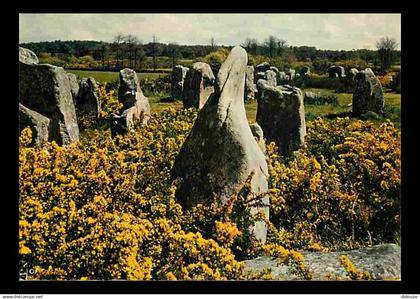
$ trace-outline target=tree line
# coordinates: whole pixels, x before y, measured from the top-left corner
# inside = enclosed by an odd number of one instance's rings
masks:
[[[157,65],[156,58],[162,56],[170,58],[173,66],[181,59],[193,60],[205,56],[219,48],[231,49],[230,46],[217,45],[213,36],[209,41],[209,45],[181,45],[174,43],[167,44],[159,42],[159,38],[155,34],[150,42],[144,43],[132,35],[117,34],[111,42],[95,41],[63,41],[59,40],[53,41],[21,43],[21,46],[31,49],[38,55],[42,53],[48,53],[54,56],[67,56],[82,57],[88,55],[101,62],[103,69],[112,67],[117,68],[129,67],[142,69],[147,56],[153,58],[153,69],[156,70]],[[373,63],[380,63],[385,68],[389,67],[390,63],[401,59],[401,51],[396,51],[396,41],[385,37],[377,42],[377,50],[358,49],[350,50],[323,50],[308,46],[291,46],[284,40],[274,36],[270,36],[261,42],[252,38],[248,38],[241,44],[250,54],[265,56],[272,58],[281,57],[294,57],[299,61],[308,61],[323,60],[332,62],[336,61],[358,59]]]

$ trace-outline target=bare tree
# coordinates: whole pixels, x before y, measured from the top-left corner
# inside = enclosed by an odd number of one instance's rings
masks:
[[[212,51],[214,51],[216,46],[214,37],[211,37],[210,42],[211,47]]]
[[[124,38],[125,38],[123,34],[120,33],[115,36],[113,41],[112,46],[113,49],[116,53],[115,57],[117,62],[117,67],[123,67],[124,54],[123,47]]]
[[[382,74],[385,74],[391,66],[395,59],[394,54],[398,44],[394,38],[386,37],[382,38],[376,42],[376,46],[378,50],[378,53],[381,71]]]
[[[287,44],[286,40],[281,39],[277,39],[277,53],[280,55],[282,55],[284,51],[287,46]]]
[[[168,45],[168,52],[170,56],[172,59],[172,69],[175,66],[180,55],[179,48],[177,44],[175,43],[171,43],[169,44]]]
[[[146,58],[146,53],[145,51],[142,43],[139,43],[136,48],[136,61],[138,61],[138,66],[140,70],[143,68],[143,64]]]
[[[105,61],[108,59],[109,62],[109,46],[107,44],[103,43],[102,43],[99,48],[96,49],[96,51],[99,55],[98,56],[100,59],[102,63],[102,69],[105,69]]]
[[[138,43],[138,39],[134,36],[132,35],[128,35],[124,37],[124,41],[126,43],[130,66],[132,69],[135,61],[134,55],[135,57],[135,50]]]
[[[158,51],[157,47],[158,37],[155,35],[153,35],[152,48],[153,65],[153,70],[156,71],[157,65],[156,63],[157,49]]]
[[[141,41],[137,40],[137,41],[134,47],[133,51],[134,55],[133,60],[134,58],[134,68],[137,68],[138,66],[138,62],[140,62],[140,58],[139,60],[140,55],[145,55],[145,53],[143,49],[143,45]]]
[[[245,38],[247,39],[243,42],[242,46],[246,49],[247,52],[251,52],[251,46],[252,40],[249,38]]]
[[[269,57],[273,57],[277,54],[278,46],[278,42],[277,38],[273,36],[269,36],[264,43],[265,49],[266,49],[266,53]]]
[[[257,40],[255,39],[248,38],[244,41],[243,46],[247,51],[248,52],[255,55],[257,54],[259,45]]]

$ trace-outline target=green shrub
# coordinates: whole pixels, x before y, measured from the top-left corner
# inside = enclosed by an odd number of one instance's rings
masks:
[[[338,103],[338,96],[334,94],[327,95],[325,94],[305,93],[305,94],[304,100],[305,104],[320,105],[328,104],[337,105]]]
[[[341,88],[343,84],[340,78],[331,78],[327,75],[329,74],[323,75],[318,75],[313,73],[309,73],[311,74],[296,79],[296,85],[307,88],[315,88],[336,89],[334,90]]]

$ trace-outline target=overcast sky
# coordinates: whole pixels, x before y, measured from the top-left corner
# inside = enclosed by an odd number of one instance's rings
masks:
[[[255,38],[260,42],[270,35],[285,39],[289,45],[299,46],[303,45],[314,46],[320,49],[374,49],[376,41],[385,35],[396,39],[401,49],[401,14],[396,14],[20,14],[19,21],[19,42],[28,42],[62,40],[98,40],[110,42],[117,33],[131,34],[137,37],[144,43],[150,42],[154,33],[162,43],[175,42],[179,44],[208,44],[213,36],[217,45],[233,45],[240,44],[247,38]]]

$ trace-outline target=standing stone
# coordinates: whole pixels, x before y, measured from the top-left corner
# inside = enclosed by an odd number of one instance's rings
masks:
[[[210,204],[213,199],[212,193],[216,195],[221,204],[227,204],[228,199],[242,189],[248,177],[253,173],[251,184],[251,192],[258,194],[268,192],[268,169],[265,157],[254,138],[247,120],[244,103],[245,74],[247,63],[247,55],[245,50],[239,46],[235,46],[232,50],[226,60],[222,65],[218,74],[214,93],[210,97],[207,103],[200,112],[190,134],[182,147],[171,172],[172,178],[181,178],[181,183],[177,190],[177,198],[181,204],[187,208],[199,203],[204,204]],[[265,242],[267,229],[263,221],[258,221],[250,229],[254,236],[261,242]],[[251,216],[262,210],[268,219],[268,209],[269,199],[267,194],[262,200],[264,207],[251,206]]]
[[[295,77],[296,71],[294,69],[290,68],[289,67],[286,71],[286,75],[290,76],[289,77],[289,81],[293,81]]]
[[[136,73],[134,70],[127,68],[119,71],[119,80],[118,99],[123,105],[123,110],[133,107],[137,101],[142,99],[144,96],[140,87],[139,81]]]
[[[266,153],[266,145],[262,128],[257,124],[259,123],[252,123],[254,124],[250,124],[251,131],[256,141],[263,153]]]
[[[256,75],[256,79],[257,83],[260,79],[262,79],[268,82],[268,84],[272,86],[276,86],[277,84],[277,77],[275,72],[271,70],[269,70],[265,72],[258,72]]]
[[[334,66],[329,67],[328,72],[330,78],[344,78],[345,76],[345,71],[344,67],[340,66],[336,66],[332,65]]]
[[[50,119],[42,115],[37,112],[30,109],[19,103],[19,130],[20,132],[25,128],[29,126],[32,131],[32,137],[33,141],[36,145],[40,145],[45,142],[48,142],[50,139],[51,130],[50,125]]]
[[[245,75],[245,93],[244,97],[245,101],[249,101],[253,99],[255,99],[256,88],[256,84],[254,82],[254,67],[252,66],[247,66],[246,72]]]
[[[399,70],[393,77],[393,84],[392,82],[393,90],[394,90],[398,93],[402,92],[401,91],[401,70]]]
[[[284,71],[280,71],[278,74],[277,81],[278,84],[276,85],[281,85],[286,83],[288,82],[287,78],[288,80],[286,73]]]
[[[359,71],[355,68],[349,68],[351,69],[347,69],[346,76],[344,80],[344,91],[347,92],[354,93],[355,83],[354,79],[358,72]]]
[[[183,97],[184,83],[185,78],[189,68],[181,65],[177,65],[173,68],[172,77],[172,84],[171,82],[172,91],[171,93],[172,99],[180,99]]]
[[[359,72],[357,68],[351,68],[349,72],[349,75],[353,76],[353,80],[355,75],[356,76],[358,72]]]
[[[255,71],[258,72],[267,72],[265,71],[270,70],[270,64],[268,62],[264,62],[260,64],[255,67]]]
[[[355,89],[353,95],[352,104],[353,114],[358,116],[367,112],[370,111],[380,114],[384,113],[384,99],[383,90],[380,82],[376,76],[374,75],[373,71],[369,69],[365,69],[364,71],[360,71],[354,78],[355,82]]]
[[[145,124],[144,119],[149,116],[145,114],[145,111],[140,109],[135,106],[127,109],[120,115],[113,113],[111,116],[111,126],[110,124],[111,132],[111,136],[114,137],[119,134],[123,134],[134,131],[137,126],[144,126],[148,123]]]
[[[123,105],[122,111],[121,115],[114,114],[111,118],[111,132],[112,136],[119,134],[123,134],[129,131],[133,131],[138,126],[146,126],[150,118],[151,111],[149,102],[147,97],[145,97],[140,87],[139,81],[136,72],[131,69],[126,68],[121,70],[119,76],[120,83],[118,93],[118,99]]]
[[[98,88],[97,84],[94,78],[90,77],[88,78],[84,78],[80,81],[80,85],[76,104],[76,108],[80,116],[81,115],[87,115],[95,118],[99,117],[100,109],[99,105],[98,92],[97,93]]]
[[[201,109],[207,101],[209,97],[214,91],[214,86],[215,78],[212,71],[210,67],[207,63],[197,62],[193,64],[193,68],[188,71],[185,78],[184,83],[183,100],[184,108],[189,108],[193,107]]]
[[[278,145],[280,154],[288,156],[292,154],[292,152],[297,150],[304,145],[304,137],[306,134],[306,129],[303,97],[301,89],[287,85],[273,87],[263,80],[259,80],[258,85],[259,93],[257,115],[256,119],[263,131],[267,142],[273,141]]]
[[[273,70],[269,70],[265,72],[265,79],[267,80],[268,84],[272,86],[276,86],[277,84],[277,78],[276,74]]]
[[[71,73],[67,73],[67,75],[69,79],[71,92],[74,104],[76,105],[77,103],[77,99],[79,91],[79,83],[76,75]]]
[[[21,47],[19,47],[19,61],[23,63],[30,64],[37,64],[39,63],[39,59],[38,58],[34,52],[28,49]]]
[[[62,145],[68,145],[79,140],[79,131],[74,103],[73,101],[69,78],[63,68],[47,64],[28,64],[19,62],[19,101],[26,107],[37,112],[51,120],[51,139]]]
[[[256,72],[255,77],[255,82],[257,82],[261,79],[266,80],[266,77],[265,72]]]
[[[276,74],[277,76],[279,72],[279,69],[278,68],[274,66],[270,66],[270,70],[274,71]]]

